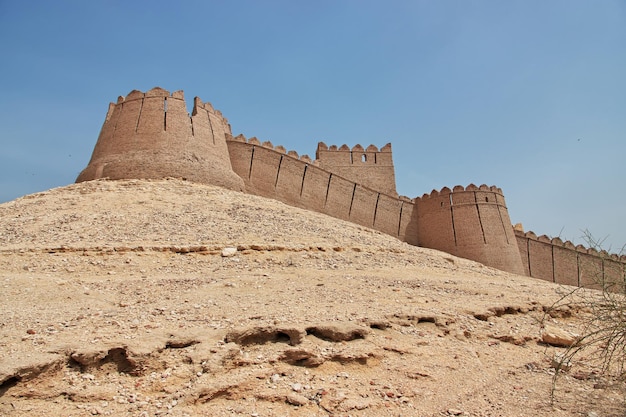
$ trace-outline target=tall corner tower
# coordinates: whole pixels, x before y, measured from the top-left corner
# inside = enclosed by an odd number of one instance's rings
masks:
[[[418,245],[444,251],[454,255],[473,260],[498,269],[521,275],[525,274],[517,241],[501,189],[484,185],[477,187],[471,183],[468,187],[456,186],[451,190],[446,187],[439,191],[434,191],[415,200],[418,214]]]
[[[225,137],[231,135],[230,125],[220,112],[196,97],[191,117],[187,111],[183,91],[177,91],[171,94],[166,90],[156,87],[144,93],[134,90],[125,97],[119,97],[116,103],[111,103],[88,166],[79,174],[76,183],[100,178],[119,179],[152,179],[170,177],[181,177],[191,181],[216,185],[235,190],[244,190],[243,181],[232,170]]]
[[[351,149],[345,144],[338,148],[334,145],[329,147],[321,141],[316,149],[316,162],[320,168],[366,187],[371,189],[394,197],[398,196],[396,189],[395,174],[392,156],[391,144],[384,145],[380,150],[372,144],[365,149],[360,145],[356,145]]]

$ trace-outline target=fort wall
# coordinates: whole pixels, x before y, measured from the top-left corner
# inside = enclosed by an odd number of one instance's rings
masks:
[[[182,90],[172,93],[157,87],[144,93],[134,90],[125,97],[120,96],[115,104],[111,103],[104,123],[89,164],[78,176],[77,182],[101,178],[117,179],[179,177],[199,182],[210,183],[236,190],[243,190],[243,181],[232,172],[225,138],[231,135],[230,126],[225,118],[208,103],[204,103],[199,99],[195,98],[192,116],[188,114]]]
[[[515,231],[515,235],[522,259],[525,275],[560,284],[596,288],[609,287],[614,290],[623,291],[626,278],[626,256],[619,256],[586,248],[581,245],[575,246],[569,241],[564,242],[558,238],[550,238],[544,235],[538,237],[532,232]]]
[[[561,284],[597,287],[612,285],[623,290],[626,277],[626,256],[618,257],[529,232],[513,231],[502,191],[496,187],[468,185],[442,189],[412,200],[397,195],[390,143],[379,150],[376,146],[328,146],[320,141],[315,160],[255,138],[233,137],[227,119],[210,105],[195,97],[192,114],[188,114],[182,90],[172,93],[158,87],[144,93],[135,90],[110,105],[89,164],[77,178],[77,182],[101,178],[119,179],[179,177],[202,183],[207,183],[279,200],[287,204],[322,213],[386,233],[410,244],[439,250],[506,271],[538,278]]]
[[[295,152],[287,152],[281,147],[274,148],[270,142],[261,143],[255,138],[246,139],[241,135],[227,141],[232,168],[244,181],[247,192],[266,197],[273,198],[291,205],[319,212],[384,232],[413,244],[417,244],[415,221],[413,214],[413,203],[380,192],[322,169],[317,163],[305,155],[301,157]]]

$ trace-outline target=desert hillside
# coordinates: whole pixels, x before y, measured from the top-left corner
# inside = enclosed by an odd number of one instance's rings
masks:
[[[0,416],[377,416],[622,416],[623,393],[588,360],[577,361],[558,381],[554,405],[550,401],[554,357],[564,349],[547,343],[546,333],[577,335],[585,312],[564,308],[549,310],[566,288],[530,278],[512,275],[436,251],[411,246],[379,232],[254,196],[173,179],[158,181],[91,181],[26,196],[0,206]]]

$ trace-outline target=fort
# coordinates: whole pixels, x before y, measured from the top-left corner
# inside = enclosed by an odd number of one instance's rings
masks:
[[[318,143],[315,160],[284,148],[241,135],[234,137],[227,119],[210,105],[195,97],[191,116],[187,110],[182,90],[172,93],[157,87],[144,93],[135,90],[110,105],[89,164],[78,176],[77,182],[99,179],[135,179],[177,177],[279,200],[290,205],[322,213],[380,231],[413,245],[439,250],[502,270],[562,284],[590,287],[616,285],[623,289],[626,273],[626,256],[611,255],[558,239],[517,230],[512,225],[502,190],[494,186],[480,185],[457,186],[434,191],[412,199],[397,195],[391,143],[381,147],[339,146]]]

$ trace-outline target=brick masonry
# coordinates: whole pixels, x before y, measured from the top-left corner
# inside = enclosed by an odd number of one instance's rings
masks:
[[[397,195],[391,143],[382,147],[357,145],[353,147],[318,144],[315,160],[255,138],[233,137],[227,119],[210,105],[195,97],[192,114],[188,115],[182,90],[172,93],[157,87],[145,93],[135,90],[111,104],[88,166],[78,175],[77,182],[103,178],[117,179],[178,177],[275,199],[294,206],[322,213],[384,232],[410,244],[440,250],[503,270],[563,284],[597,287],[611,283],[624,287],[626,256],[619,257],[546,237],[513,230],[502,190],[494,186],[455,186],[411,199]]]
[[[205,104],[199,99],[195,98],[192,116],[188,114],[182,90],[172,93],[157,87],[145,93],[136,90],[123,97],[119,97],[116,103],[111,103],[89,164],[78,176],[77,182],[102,178],[118,179],[141,178],[161,178],[171,176],[186,178],[192,181],[210,183],[239,191],[243,191],[243,181],[232,171],[226,141],[227,136],[231,136],[230,126],[225,118],[209,104]]]

